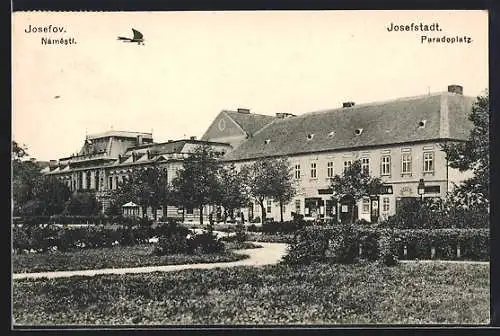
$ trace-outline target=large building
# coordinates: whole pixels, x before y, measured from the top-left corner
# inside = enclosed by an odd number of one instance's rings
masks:
[[[191,139],[154,143],[151,133],[144,133],[112,131],[87,137],[79,153],[50,163],[44,173],[60,177],[73,190],[95,190],[105,209],[108,204],[109,191],[114,189],[134,168],[155,164],[166,167],[170,181],[182,164],[182,160],[199,144],[208,144],[221,154],[224,162],[233,163],[238,167],[264,158],[288,157],[298,193],[284,209],[284,220],[291,219],[294,212],[311,219],[336,217],[342,220],[350,211],[349,205],[332,200],[330,180],[335,174],[339,174],[355,160],[361,160],[362,167],[372,175],[381,178],[385,186],[382,195],[369,195],[355,205],[357,217],[373,222],[395,213],[400,202],[406,198],[423,197],[444,198],[454,183],[460,182],[467,176],[449,167],[441,145],[447,142],[462,141],[468,137],[472,124],[468,119],[475,98],[463,96],[463,87],[451,84],[445,92],[360,105],[348,101],[336,109],[306,113],[297,116],[287,113],[277,113],[273,116],[250,113],[249,109],[224,110],[219,113],[200,140]],[[269,199],[266,203],[266,218],[280,219],[279,205]],[[246,219],[262,217],[259,204],[253,203],[243,210]],[[185,220],[197,221],[198,209],[187,209]],[[173,207],[168,207],[166,216],[174,216],[179,212]],[[419,183],[424,186],[424,195],[417,194]],[[214,208],[208,207],[204,212],[207,216]]]
[[[384,195],[363,198],[356,206],[357,218],[373,221],[394,214],[400,202],[406,198],[421,197],[444,198],[454,183],[462,180],[467,176],[449,167],[441,145],[451,141],[463,141],[468,137],[472,124],[468,119],[475,98],[463,96],[463,88],[458,85],[449,85],[447,92],[404,98],[388,101],[357,105],[353,102],[347,102],[337,109],[307,113],[297,116],[286,113],[277,113],[275,117],[252,114],[244,108],[234,112],[221,111],[201,139],[207,141],[230,142],[234,148],[224,156],[224,160],[239,166],[264,158],[287,157],[291,165],[298,192],[294,199],[285,206],[284,219],[292,219],[292,213],[298,213],[310,218],[344,217],[351,212],[347,205],[334,202],[329,187],[331,177],[340,173],[355,160],[361,160],[362,166],[373,176],[380,177],[385,184]],[[267,218],[280,219],[280,207],[272,200],[266,200]],[[252,204],[246,211],[247,218],[261,216],[259,204]],[[424,195],[417,194],[417,186],[423,182]]]
[[[169,183],[176,175],[176,171],[181,168],[183,159],[187,156],[198,146],[202,144],[207,144],[222,155],[231,149],[230,145],[226,143],[210,142],[197,140],[193,137],[185,140],[168,141],[164,143],[153,143],[152,133],[109,131],[104,133],[87,136],[79,153],[57,160],[51,160],[48,167],[41,171],[47,175],[55,176],[66,183],[71,191],[94,191],[101,202],[103,212],[109,205],[110,191],[114,190],[134,169],[155,165],[166,169]],[[158,219],[163,216],[180,217],[176,207],[168,206],[164,215],[163,209],[159,209],[157,213]],[[182,215],[188,220],[197,219],[197,209],[187,209]],[[148,209],[148,216],[153,217],[152,209]]]

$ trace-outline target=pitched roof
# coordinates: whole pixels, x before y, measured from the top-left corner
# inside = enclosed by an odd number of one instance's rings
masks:
[[[248,135],[252,135],[274,120],[275,120],[275,117],[267,115],[244,113],[242,113],[235,111],[224,110],[224,112],[240,126]]]
[[[467,118],[474,98],[446,92],[436,94],[406,98],[383,102],[358,105],[351,107],[306,113],[295,117],[277,120],[260,130],[234,150],[225,155],[224,159],[228,161],[251,159],[262,157],[277,156],[313,152],[341,150],[371,146],[376,146],[447,138],[452,139],[463,140],[467,138],[471,125]],[[417,127],[421,121],[425,121],[425,127]],[[356,130],[362,130],[360,134],[356,135]]]

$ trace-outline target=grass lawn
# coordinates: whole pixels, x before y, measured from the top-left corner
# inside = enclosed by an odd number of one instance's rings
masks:
[[[392,268],[375,264],[340,265],[314,264],[292,268],[282,265],[266,266],[262,268],[248,267],[237,267],[203,270],[185,270],[177,272],[64,278],[56,279],[16,280],[13,284],[13,317],[16,325],[91,324],[161,324],[165,325],[186,324],[366,324],[378,323],[389,324],[422,324],[426,323],[483,324],[489,323],[489,266],[472,264],[407,263]]]
[[[77,270],[150,266],[182,264],[224,262],[234,261],[248,258],[248,256],[234,253],[229,251],[222,254],[204,255],[188,255],[184,254],[160,256],[152,255],[154,245],[138,245],[134,246],[118,246],[107,248],[86,249],[64,252],[57,251],[42,253],[16,254],[12,256],[13,273]]]

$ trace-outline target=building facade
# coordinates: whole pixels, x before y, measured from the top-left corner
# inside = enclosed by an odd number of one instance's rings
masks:
[[[463,87],[451,84],[445,92],[358,105],[353,102],[347,102],[337,109],[306,113],[298,116],[288,113],[278,113],[274,116],[254,114],[247,109],[233,111],[223,110],[216,117],[200,140],[195,139],[170,141],[163,143],[153,143],[152,133],[110,131],[100,134],[88,136],[78,154],[50,162],[44,173],[58,177],[68,185],[72,191],[93,190],[102,202],[104,211],[109,204],[110,192],[135,169],[155,165],[167,168],[169,183],[182,166],[182,162],[198,145],[207,144],[221,155],[223,162],[240,168],[257,160],[281,157],[288,158],[297,193],[293,200],[284,207],[284,220],[289,220],[295,212],[310,219],[344,218],[351,210],[345,200],[334,200],[330,188],[331,177],[341,173],[356,160],[360,160],[363,168],[375,177],[380,177],[384,184],[383,195],[368,195],[355,205],[356,218],[373,222],[394,214],[400,203],[407,198],[423,197],[444,198],[453,185],[467,178],[468,174],[449,167],[442,145],[446,143],[466,140],[473,125],[468,119],[475,98],[463,96]],[[277,220],[281,217],[279,205],[270,198],[265,203],[266,217]],[[246,219],[262,218],[260,205],[252,203],[242,210]],[[198,221],[199,209],[184,209],[182,216],[187,221]],[[179,208],[167,207],[165,215],[161,209],[157,216],[180,217]],[[423,181],[424,195],[418,195],[417,188]],[[208,205],[204,212],[206,216],[215,209]],[[149,208],[148,215],[153,216]]]
[[[164,143],[154,143],[151,133],[128,132],[118,131],[109,131],[104,133],[87,136],[80,152],[74,155],[57,160],[51,160],[49,166],[41,171],[47,175],[56,177],[68,185],[71,191],[90,191],[95,192],[96,196],[101,203],[103,212],[109,207],[111,191],[115,190],[121,182],[129,176],[134,169],[143,168],[155,165],[167,170],[167,178],[170,183],[182,165],[183,160],[199,145],[209,145],[222,156],[232,148],[228,143],[210,142],[197,140],[193,137],[183,140],[168,141]],[[157,218],[165,217],[182,217],[186,220],[197,220],[199,209],[184,209],[181,213],[175,206],[167,206],[165,214],[161,208],[157,210]],[[147,215],[153,217],[152,209],[148,208]],[[138,215],[142,216],[142,208]]]
[[[463,96],[463,87],[451,84],[446,92],[359,105],[349,101],[337,109],[307,113],[297,116],[280,112],[273,117],[252,114],[247,110],[230,112],[222,110],[202,138],[207,141],[233,141],[233,149],[224,156],[225,163],[233,163],[238,167],[262,159],[277,157],[287,157],[290,164],[297,191],[295,198],[284,208],[284,220],[291,220],[293,212],[302,214],[308,219],[344,218],[351,210],[346,202],[333,200],[329,180],[336,174],[341,174],[354,160],[361,160],[362,166],[373,176],[381,178],[384,184],[383,195],[368,195],[356,204],[356,218],[373,222],[387,217],[395,213],[398,206],[406,198],[424,197],[444,198],[453,185],[469,176],[449,167],[442,145],[448,142],[463,141],[468,137],[472,124],[468,119],[475,98]],[[266,201],[266,218],[280,219],[280,209],[278,204],[270,199]],[[261,217],[260,206],[255,203],[243,210],[246,218]],[[417,189],[422,180],[424,184],[424,194],[419,196]]]

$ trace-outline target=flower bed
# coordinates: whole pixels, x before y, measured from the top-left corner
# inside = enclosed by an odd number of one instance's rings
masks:
[[[155,245],[137,245],[135,246],[117,246],[108,248],[84,249],[68,252],[54,251],[56,252],[21,254],[13,254],[12,259],[13,273],[41,272],[46,271],[60,271],[92,269],[113,268],[140,267],[145,266],[171,265],[201,263],[230,262],[248,258],[248,256],[231,252],[225,252],[218,254],[177,254],[158,256],[153,253]]]

